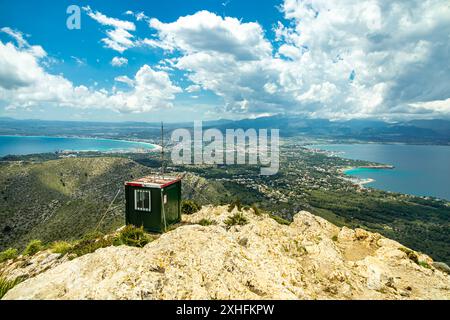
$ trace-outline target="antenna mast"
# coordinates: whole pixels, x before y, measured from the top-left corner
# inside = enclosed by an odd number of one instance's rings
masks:
[[[161,175],[164,176],[164,129],[163,122],[161,122]]]

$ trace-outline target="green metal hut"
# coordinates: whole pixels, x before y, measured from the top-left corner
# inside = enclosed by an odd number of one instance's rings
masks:
[[[131,181],[125,183],[126,214],[126,225],[130,224],[139,227],[143,226],[144,230],[150,232],[165,232],[168,226],[177,223],[181,221],[181,178],[177,177],[163,176],[149,176],[137,180]]]

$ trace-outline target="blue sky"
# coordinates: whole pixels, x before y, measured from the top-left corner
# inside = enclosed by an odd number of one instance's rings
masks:
[[[255,117],[283,113],[335,119],[364,118],[398,119],[419,118],[448,118],[450,114],[450,79],[449,60],[450,10],[448,2],[439,0],[399,2],[376,0],[353,1],[265,0],[228,1],[224,0],[110,1],[76,1],[81,10],[81,30],[70,30],[66,27],[67,9],[74,1],[12,1],[0,0],[0,116],[24,118],[121,121],[128,120],[151,121],[190,121],[196,119],[238,118]]]

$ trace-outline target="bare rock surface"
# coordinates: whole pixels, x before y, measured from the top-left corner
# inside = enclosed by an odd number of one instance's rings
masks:
[[[267,215],[256,216],[251,209],[243,213],[249,224],[227,228],[224,221],[236,211],[229,213],[226,207],[204,207],[200,212],[182,219],[187,224],[165,234],[141,249],[122,246],[106,248],[70,261],[66,261],[19,284],[5,295],[3,299],[450,299],[450,276],[434,267],[432,258],[420,253],[414,253],[419,261],[413,261],[408,254],[412,252],[394,241],[361,229],[339,228],[323,219],[303,211],[296,215],[291,225],[281,225]],[[204,227],[195,223],[207,218],[213,225]]]

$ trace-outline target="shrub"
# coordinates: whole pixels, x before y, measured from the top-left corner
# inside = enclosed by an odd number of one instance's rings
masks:
[[[248,219],[244,216],[242,212],[238,212],[232,216],[228,217],[224,222],[227,226],[229,229],[231,226],[240,225],[244,225],[248,224]]]
[[[183,214],[191,215],[197,212],[201,209],[201,206],[194,201],[192,200],[183,200],[181,206],[181,210]]]
[[[242,210],[242,205],[240,199],[237,199],[234,201],[230,204],[229,203],[228,212],[232,213],[230,212],[232,212],[234,208],[238,208],[237,209],[240,213]]]
[[[23,254],[28,256],[32,256],[43,249],[43,246],[41,241],[39,240],[31,240],[25,249],[23,253]]]
[[[143,227],[138,228],[132,225],[128,225],[123,229],[122,229],[118,236],[114,240],[114,245],[124,245],[136,247],[143,247],[150,242],[150,238],[145,234]]]
[[[271,213],[270,217],[276,221],[278,223],[282,225],[290,225],[291,223],[291,222],[285,219],[275,215],[273,215]]]
[[[214,225],[217,223],[214,221],[212,221],[208,219],[201,219],[197,224],[201,225],[202,226],[209,226]]]
[[[262,213],[261,212],[258,207],[254,204],[252,205],[252,209],[255,215],[257,216],[261,216]]]
[[[0,275],[0,299],[11,289],[18,284],[23,280],[21,277],[19,277],[13,280],[9,280],[1,274]]]
[[[57,241],[53,243],[52,243],[50,248],[53,253],[57,253],[63,255],[64,255],[69,252],[73,247],[73,245],[67,242],[63,241]]]
[[[0,263],[4,262],[11,259],[15,259],[18,255],[18,250],[16,249],[10,248],[6,250],[5,250],[0,253]]]
[[[81,241],[82,240],[95,240],[101,238],[105,236],[105,234],[99,231],[92,231],[87,233],[82,237]]]
[[[338,241],[338,236],[336,235],[335,234],[332,238],[333,241],[336,242]]]
[[[94,252],[98,249],[107,247],[113,245],[112,240],[113,239],[101,237],[103,238],[95,239],[85,239],[78,242],[68,251],[69,254],[78,257]]]

